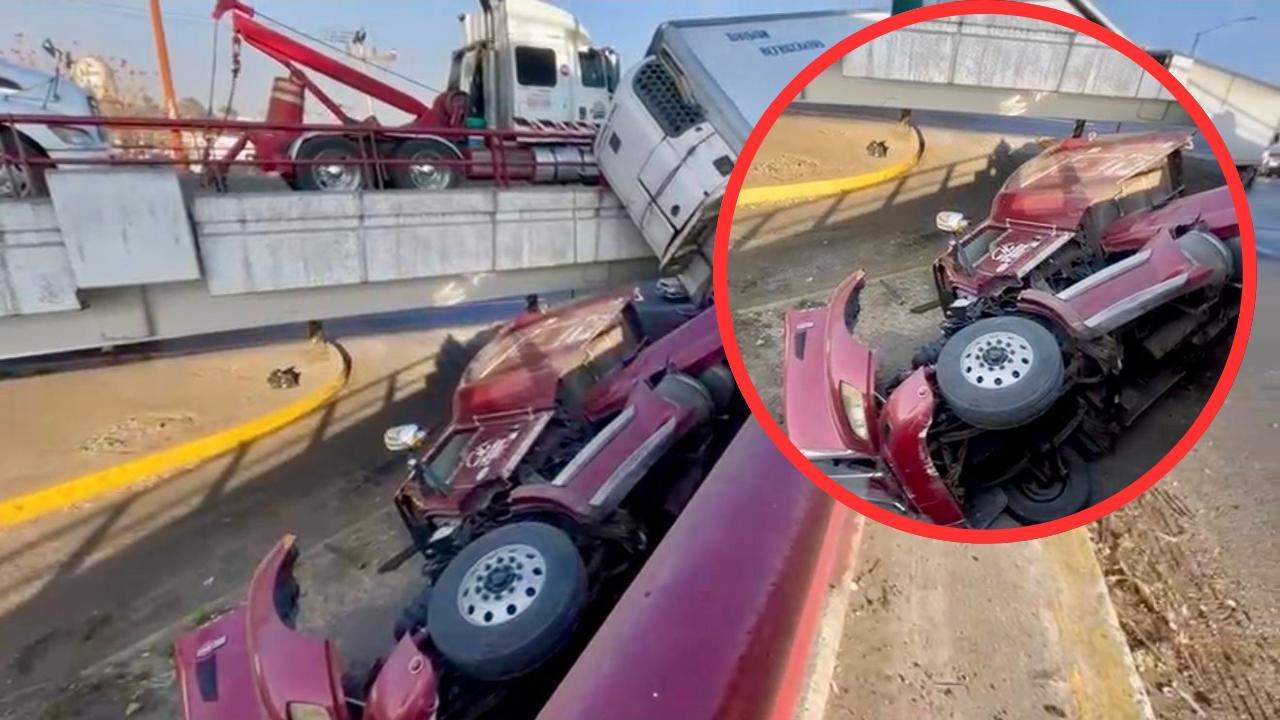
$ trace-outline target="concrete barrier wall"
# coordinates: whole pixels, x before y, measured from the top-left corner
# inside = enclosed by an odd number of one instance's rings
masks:
[[[840,63],[820,74],[799,96],[803,102],[1063,119],[1191,125],[1189,117],[1155,79],[1121,54],[1085,35],[1033,19],[980,15],[922,23],[876,39],[845,56]]]
[[[842,59],[842,73],[848,77],[905,82],[936,83],[993,89],[1064,93],[1134,99],[1172,99],[1161,86],[1127,58],[1090,37],[1042,21],[1025,18],[979,15],[921,23],[876,39]]]
[[[439,193],[377,192],[343,194],[276,193],[204,195],[185,201],[174,191],[159,209],[151,192],[142,204],[127,197],[138,188],[113,170],[77,171],[75,195],[91,199],[73,203],[64,198],[0,202],[0,358],[331,318],[478,301],[536,292],[597,289],[657,276],[653,255],[613,193],[601,188],[555,186],[516,189],[464,188]],[[157,248],[192,242],[192,227],[198,271],[190,281],[191,257],[170,256],[186,265],[162,262]],[[155,262],[131,263],[123,250],[90,263],[98,236]],[[177,184],[171,173],[147,170],[149,181]],[[106,218],[104,211],[129,206],[139,211]],[[72,256],[81,255],[80,273]]]
[[[201,258],[210,294],[223,295],[389,281],[651,257],[651,253],[613,193],[594,188],[548,187],[500,190],[490,188],[458,189],[443,193],[382,192],[342,194],[269,193],[197,197],[193,205]]]
[[[1257,163],[1272,137],[1280,128],[1280,87],[1273,86],[1185,56],[1176,56],[1172,64],[1190,92],[1202,106],[1222,135],[1237,164]]]
[[[203,281],[211,295],[218,296],[431,278],[650,258],[651,253],[614,194],[599,188],[547,187],[519,189],[467,188],[441,193],[378,192],[341,194],[271,193],[197,196],[190,205]],[[71,255],[91,248],[91,242],[70,243],[63,226],[76,223],[80,218],[61,221],[50,200],[5,201],[0,217],[0,317],[77,310],[82,306],[77,292],[91,285],[76,278]],[[114,170],[92,174],[105,195],[130,192],[133,183],[115,181]],[[62,213],[76,213],[79,204],[63,202]],[[78,181],[91,176],[80,171]]]
[[[40,201],[6,202],[0,207],[0,317],[25,314],[75,310],[81,307],[66,250],[63,244],[52,204],[47,200]]]

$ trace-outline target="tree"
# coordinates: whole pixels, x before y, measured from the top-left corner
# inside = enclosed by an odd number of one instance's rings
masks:
[[[177,113],[180,118],[201,118],[208,117],[209,113],[202,102],[192,97],[187,96],[180,99],[177,103]]]

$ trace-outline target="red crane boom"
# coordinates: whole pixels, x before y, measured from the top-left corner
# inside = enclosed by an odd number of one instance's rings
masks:
[[[355,69],[264,25],[253,19],[256,13],[254,8],[238,0],[218,0],[212,16],[216,21],[228,12],[232,13],[233,29],[243,40],[286,67],[330,109],[345,122],[354,123],[355,119],[348,116],[295,66],[300,65],[311,69],[335,81],[363,93],[413,116],[412,125],[443,126],[448,124],[443,117],[429,106],[411,95]]]

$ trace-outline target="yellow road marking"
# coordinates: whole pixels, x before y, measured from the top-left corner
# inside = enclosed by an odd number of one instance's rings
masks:
[[[202,462],[272,433],[330,403],[346,385],[350,372],[350,359],[342,348],[330,342],[330,349],[340,357],[341,371],[322,388],[285,406],[241,424],[120,464],[65,481],[24,495],[0,501],[0,527],[17,524],[97,498]]]
[[[917,138],[917,148],[912,157],[896,164],[874,171],[846,177],[778,185],[747,187],[741,188],[736,205],[742,206],[776,202],[807,200],[859,190],[897,178],[915,167],[922,157],[924,146],[923,138],[918,128],[913,128]]]

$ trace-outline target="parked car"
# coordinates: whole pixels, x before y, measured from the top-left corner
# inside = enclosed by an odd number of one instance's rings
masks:
[[[910,369],[877,388],[875,354],[854,336],[864,275],[859,271],[839,286],[826,307],[788,313],[785,321],[784,416],[788,436],[810,458],[859,495],[896,512],[944,525],[986,527],[1000,517],[1031,525],[1069,515],[1097,501],[1092,461],[1109,450],[1115,438],[1183,376],[1194,357],[1233,326],[1239,307],[1242,264],[1239,231],[1232,201],[1225,187],[1184,197],[1181,156],[1191,137],[1177,132],[1062,139],[1019,168],[995,195],[989,216],[972,229],[960,213],[939,212],[936,225],[952,237],[932,269],[944,317],[939,340],[919,350]]]
[[[1280,132],[1272,136],[1272,141],[1265,149],[1262,155],[1260,167],[1258,173],[1266,177],[1273,177],[1280,173]]]
[[[92,96],[62,74],[61,69],[52,74],[26,67],[0,59],[0,151],[9,158],[0,162],[0,197],[25,197],[46,195],[45,172],[60,161],[77,158],[102,160],[111,156],[111,149],[103,127],[68,124],[48,124],[24,122],[20,117],[11,123],[4,115],[62,115],[70,117],[85,117],[99,114],[98,107]],[[22,163],[18,158],[36,160]]]
[[[281,542],[257,568],[245,606],[177,639],[175,659],[187,719],[259,717],[339,719],[361,714],[371,720],[480,717],[505,695],[549,686],[545,676],[564,673],[563,655],[580,649],[683,509],[747,414],[726,363],[713,309],[668,302],[631,290],[545,310],[536,302],[496,334],[469,363],[454,396],[451,421],[433,434],[412,424],[387,430],[387,448],[407,454],[408,475],[393,500],[424,563],[424,590],[395,623],[398,643],[364,686],[344,690],[335,652],[326,641],[303,637],[292,630],[298,592],[289,571],[297,550],[291,537]]]

